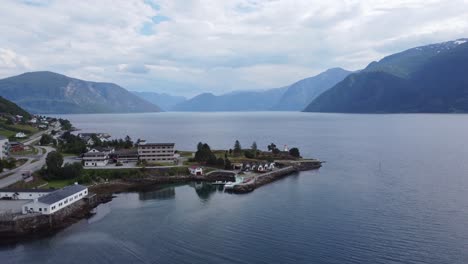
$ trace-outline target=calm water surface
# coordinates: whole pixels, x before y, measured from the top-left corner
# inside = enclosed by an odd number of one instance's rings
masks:
[[[98,214],[88,220],[84,220],[49,238],[0,248],[0,263],[280,263],[468,263],[468,115],[359,115],[284,113],[162,113],[155,114],[67,115],[74,125],[86,131],[108,132],[117,137],[143,138],[156,142],[175,142],[178,149],[187,150],[194,149],[198,141],[208,142],[213,148],[230,148],[237,138],[245,148],[255,140],[262,149],[272,141],[279,145],[298,146],[303,156],[319,158],[328,161],[320,171],[300,173],[263,187],[245,195],[229,195],[207,185],[192,185],[170,186],[143,193],[122,193],[110,203],[99,207]]]

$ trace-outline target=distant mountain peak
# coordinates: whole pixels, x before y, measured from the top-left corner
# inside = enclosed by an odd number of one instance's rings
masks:
[[[91,82],[69,77],[58,73],[47,71],[37,71],[35,72],[28,72],[15,76],[0,80],[0,93],[6,98],[16,103],[30,112],[47,114],[50,113],[100,113],[123,112],[156,112],[161,110],[158,107],[132,94],[123,88],[115,84],[98,82]]]
[[[351,75],[315,99],[304,111],[310,112],[334,112],[357,113],[416,113],[420,112],[433,113],[468,112],[468,74],[468,39],[463,39],[451,41],[418,47],[388,56],[378,62],[373,62],[364,70]]]

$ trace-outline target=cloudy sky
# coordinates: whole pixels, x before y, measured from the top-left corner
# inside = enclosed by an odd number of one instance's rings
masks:
[[[263,89],[285,86],[302,78],[311,76],[331,67],[342,67],[353,71],[366,66],[370,61],[379,59],[386,55],[416,46],[468,37],[468,0],[439,1],[435,0],[360,0],[325,1],[303,0],[105,0],[2,0],[0,12],[0,77],[6,77],[28,71],[49,70],[88,80],[114,82],[130,90],[153,91],[190,96],[203,92],[223,93],[234,90]]]

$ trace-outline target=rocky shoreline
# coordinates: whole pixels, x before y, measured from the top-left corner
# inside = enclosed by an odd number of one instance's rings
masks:
[[[0,244],[10,244],[51,235],[79,221],[93,216],[92,210],[100,204],[106,203],[111,201],[116,193],[144,191],[155,186],[166,184],[174,184],[194,182],[235,181],[235,173],[221,172],[207,176],[196,176],[192,175],[176,176],[149,176],[144,178],[119,180],[96,184],[89,187],[89,192],[95,194],[92,199],[86,200],[81,200],[58,212],[52,215],[16,215],[10,219],[0,219]],[[259,187],[299,171],[311,170],[320,168],[322,163],[318,161],[309,161],[305,162],[286,162],[282,164],[283,168],[267,174],[257,176],[255,181],[237,186],[232,190],[235,193],[245,193],[250,192]]]

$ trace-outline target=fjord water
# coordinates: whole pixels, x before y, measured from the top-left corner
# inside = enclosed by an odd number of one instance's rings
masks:
[[[305,157],[314,157],[327,161],[319,171],[304,172],[288,177],[244,195],[227,194],[207,186],[194,184],[159,188],[148,192],[119,194],[111,203],[100,206],[96,215],[90,219],[81,221],[51,237],[0,248],[0,263],[293,263],[468,263],[468,115],[357,115],[272,112],[274,113],[175,113],[84,115],[67,115],[74,125],[84,131],[108,132],[117,137],[129,136],[156,142],[175,142],[178,149],[194,149],[198,141],[208,142],[213,148],[230,148],[237,138],[245,148],[255,140],[261,148],[274,141],[278,145],[298,146]]]

